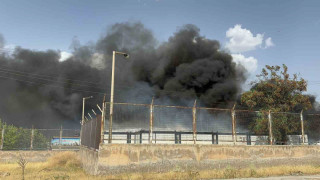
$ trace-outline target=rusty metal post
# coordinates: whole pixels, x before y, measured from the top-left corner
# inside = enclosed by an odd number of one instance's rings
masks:
[[[30,150],[33,150],[33,146],[34,134],[34,126],[32,125],[31,133],[30,144]]]
[[[304,146],[305,143],[305,139],[304,126],[303,111],[303,109],[300,114],[301,124],[301,128],[302,138],[302,142]]]
[[[235,112],[235,108],[236,104],[235,103],[231,111],[232,121],[232,138],[234,146],[236,143],[236,137],[237,139],[236,134],[236,127]]]
[[[272,121],[271,110],[269,110],[268,117],[269,131],[269,132],[270,145],[273,145],[273,138],[272,125]]]
[[[193,138],[194,144],[196,144],[197,136],[197,132],[196,117],[196,104],[197,100],[195,100],[194,105],[192,110],[193,114]]]
[[[150,115],[149,130],[149,144],[152,144],[153,134],[153,119],[154,105],[153,106],[154,102],[154,98],[153,96],[152,101],[150,105]]]
[[[104,97],[102,106],[102,110],[101,125],[101,134],[100,143],[104,143],[104,134],[105,128],[104,130],[105,116],[106,104],[105,100],[106,96],[105,94]]]
[[[63,135],[62,124],[61,126],[59,136],[59,150],[61,150],[62,140],[62,133]]]
[[[2,128],[1,137],[0,150],[3,150],[4,139],[5,129],[5,124]]]

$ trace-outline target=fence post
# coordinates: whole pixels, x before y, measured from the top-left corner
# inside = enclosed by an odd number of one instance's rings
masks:
[[[195,100],[194,105],[192,110],[193,114],[193,139],[195,145],[196,143],[197,135],[196,132],[197,134],[197,130],[196,127],[197,129],[196,120],[196,104],[197,100]]]
[[[234,146],[236,143],[236,124],[235,120],[236,122],[235,117],[235,108],[236,104],[234,104],[234,105],[231,112],[232,120],[232,136]]]
[[[33,150],[33,146],[34,134],[34,126],[32,125],[31,133],[30,146],[30,150]]]
[[[303,111],[302,109],[300,115],[301,122],[301,126],[302,140],[303,146],[305,143],[305,139],[304,126]]]
[[[247,145],[251,145],[251,135],[249,131],[247,134]]]
[[[269,132],[270,145],[273,145],[273,140],[272,125],[272,121],[271,110],[269,110],[268,117],[269,131]]]
[[[152,144],[153,132],[153,118],[154,104],[153,106],[154,101],[154,97],[153,96],[152,101],[150,107],[150,115],[149,130],[149,144]]]
[[[5,125],[3,125],[1,135],[1,141],[0,146],[0,150],[3,150],[4,139],[5,129]]]
[[[104,143],[104,133],[105,129],[104,128],[105,120],[105,116],[106,104],[105,99],[106,95],[104,95],[104,97],[102,106],[102,110],[101,125],[101,136],[100,143]]]
[[[212,144],[216,143],[214,141],[214,132],[212,132]]]
[[[216,135],[216,144],[219,144],[219,138],[218,140],[219,134],[217,130]]]
[[[63,134],[62,128],[62,124],[60,128],[59,139],[59,150],[61,150],[62,140],[62,132]]]
[[[130,144],[131,144],[131,132],[128,132],[127,135],[127,143]]]

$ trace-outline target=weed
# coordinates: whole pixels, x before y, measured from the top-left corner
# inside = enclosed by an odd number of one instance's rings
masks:
[[[236,178],[237,176],[237,170],[232,167],[228,166],[224,171],[223,175],[224,173],[224,178]]]

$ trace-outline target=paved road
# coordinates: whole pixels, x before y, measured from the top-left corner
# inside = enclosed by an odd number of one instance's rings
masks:
[[[234,179],[237,180],[320,180],[320,175],[311,175],[309,176],[285,176],[275,177],[259,178],[246,178]]]

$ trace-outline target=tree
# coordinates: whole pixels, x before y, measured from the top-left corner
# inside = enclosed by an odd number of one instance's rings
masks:
[[[1,129],[5,129],[3,148],[5,150],[13,150],[28,149],[30,148],[31,138],[31,129],[27,129],[19,127],[17,127],[13,125],[7,125],[0,120],[0,142],[1,140]],[[34,130],[33,147],[35,149],[46,149],[48,144],[50,140],[45,137],[43,133],[39,132],[38,130]]]
[[[287,65],[283,64],[282,71],[280,66],[270,66],[266,65],[266,68],[263,68],[261,74],[257,75],[259,81],[253,82],[253,86],[249,91],[242,94],[241,99],[242,103],[252,109],[257,109],[263,112],[271,111],[277,114],[272,118],[273,130],[273,134],[276,141],[287,142],[287,135],[298,131],[300,127],[300,123],[298,123],[288,114],[281,114],[276,112],[289,112],[307,110],[312,107],[309,97],[303,94],[307,89],[307,82],[302,78],[298,78],[297,74],[293,74],[293,78],[289,77]],[[267,117],[264,113],[260,113],[250,126],[255,133],[265,133],[268,128]]]

